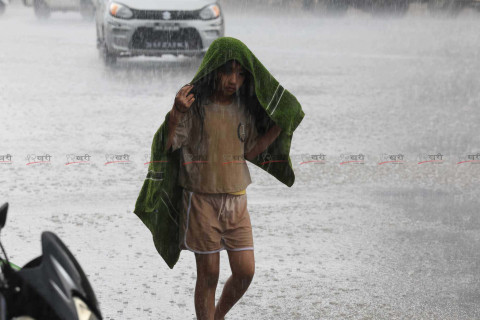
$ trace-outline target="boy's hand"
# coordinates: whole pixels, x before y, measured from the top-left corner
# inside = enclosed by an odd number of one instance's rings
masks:
[[[275,136],[278,136],[282,130],[283,129],[279,126],[275,124],[270,130],[272,130],[274,132]]]
[[[182,87],[177,94],[175,98],[174,106],[179,112],[183,113],[187,112],[192,104],[195,100],[194,96],[192,93],[188,94],[193,87],[193,85],[189,84]]]
[[[282,130],[281,127],[275,124],[275,125],[270,128],[265,135],[264,135],[257,139],[257,141],[255,145],[249,152],[244,154],[244,156],[246,159],[251,161],[258,156],[258,154],[262,153],[267,147],[275,141],[280,134]]]

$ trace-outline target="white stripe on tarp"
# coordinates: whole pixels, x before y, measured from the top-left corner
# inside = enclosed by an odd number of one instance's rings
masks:
[[[170,204],[177,214],[178,216],[179,214],[176,209],[175,207],[170,200],[169,196],[168,195],[165,191],[164,189],[161,189],[165,194]]]
[[[163,181],[164,179],[165,178],[160,179],[147,177],[146,176],[145,180],[159,181]],[[148,170],[148,173],[153,172],[154,174],[159,173],[163,173],[163,171],[159,171],[157,172],[153,170]]]
[[[163,198],[160,197],[161,200],[165,205],[166,206],[169,217],[173,220],[176,225],[178,226],[178,224],[172,216],[169,209],[167,205],[164,201]]]
[[[271,113],[272,116],[273,114],[275,111],[275,110],[277,107],[285,91],[284,87],[283,90],[279,98],[275,107]]]
[[[274,98],[277,91],[280,86],[280,84],[278,84],[276,89],[269,103],[266,108],[267,111],[269,107]]]

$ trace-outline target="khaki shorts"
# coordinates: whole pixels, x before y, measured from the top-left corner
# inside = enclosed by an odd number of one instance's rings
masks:
[[[179,248],[182,250],[188,250],[197,253],[214,253],[225,249],[234,251],[253,250],[253,239],[250,218],[247,208],[247,195],[234,195],[226,193],[212,194],[195,192],[183,189],[183,210],[180,219],[180,239]]]

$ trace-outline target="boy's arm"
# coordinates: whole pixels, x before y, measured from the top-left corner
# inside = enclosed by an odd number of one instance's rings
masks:
[[[282,129],[277,125],[274,125],[261,137],[257,139],[257,141],[254,147],[248,152],[244,155],[246,159],[250,161],[254,159],[261,153],[271,144],[274,142],[279,135]]]
[[[195,99],[193,93],[188,94],[192,89],[194,85],[188,84],[182,87],[176,94],[174,103],[170,112],[168,127],[169,127],[166,148],[167,152],[171,152],[170,148],[171,148],[174,143],[174,138],[176,134],[176,130],[178,125],[183,119],[188,111],[190,111],[190,108]],[[184,139],[186,135],[184,131],[182,135]]]
[[[179,123],[183,118],[186,115],[176,110],[175,105],[173,105],[170,114],[168,125],[169,130],[168,133],[168,137],[166,147],[167,152],[171,152],[170,148],[171,148],[173,141],[173,136],[174,138],[176,128]]]

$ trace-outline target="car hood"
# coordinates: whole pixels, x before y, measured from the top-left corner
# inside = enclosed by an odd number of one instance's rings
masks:
[[[215,3],[215,1],[209,0],[118,0],[118,2],[127,6],[133,9],[144,10],[169,10],[173,11],[178,10],[197,10],[202,8],[209,4]]]

